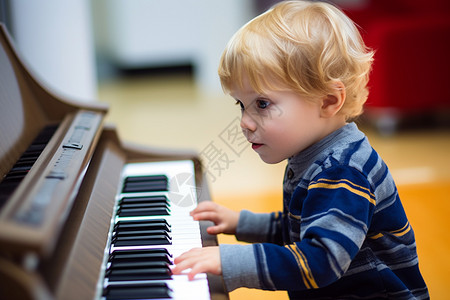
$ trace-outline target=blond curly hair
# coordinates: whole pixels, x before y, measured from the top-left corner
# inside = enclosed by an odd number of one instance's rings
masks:
[[[301,1],[285,1],[277,4],[245,25],[232,37],[222,55],[219,67],[219,76],[223,88],[226,93],[230,93],[236,85],[242,85],[243,77],[247,76],[253,89],[261,94],[268,90],[278,90],[287,89],[295,91],[308,98],[312,99],[330,94],[332,88],[336,88],[336,81],[342,82],[345,87],[346,97],[345,102],[339,113],[344,114],[348,121],[363,113],[363,107],[368,95],[367,85],[373,59],[373,52],[366,47],[356,26],[341,10],[331,4],[323,2]]]

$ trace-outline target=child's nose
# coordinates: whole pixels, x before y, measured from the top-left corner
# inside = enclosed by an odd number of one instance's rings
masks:
[[[250,112],[248,112],[244,110],[242,113],[240,124],[241,128],[244,130],[248,130],[253,132],[256,130],[257,126],[256,122],[255,121],[249,113]]]

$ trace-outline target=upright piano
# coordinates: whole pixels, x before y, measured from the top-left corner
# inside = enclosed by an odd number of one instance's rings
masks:
[[[229,299],[220,276],[201,274],[189,282],[186,275],[173,275],[170,270],[175,256],[194,247],[217,245],[216,238],[205,233],[208,222],[194,222],[188,213],[200,201],[207,201],[210,197],[201,164],[196,153],[178,150],[156,149],[123,143],[119,138],[114,127],[104,123],[107,106],[99,103],[85,103],[62,98],[49,91],[32,73],[15,49],[11,37],[0,23],[0,267],[0,299]]]

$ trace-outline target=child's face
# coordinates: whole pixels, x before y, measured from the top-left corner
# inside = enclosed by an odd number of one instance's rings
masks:
[[[241,121],[240,125],[246,138],[252,145],[252,149],[258,153],[263,161],[271,164],[280,162],[300,152],[326,136],[325,131],[325,124],[320,116],[320,101],[308,101],[303,97],[291,91],[270,91],[262,95],[253,90],[248,80],[244,80],[243,88],[236,88],[232,90],[231,95],[241,107],[242,113]]]

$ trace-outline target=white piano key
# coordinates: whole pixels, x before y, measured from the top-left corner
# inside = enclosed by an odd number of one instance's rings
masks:
[[[170,294],[171,294],[172,299],[178,300],[183,299],[190,299],[203,300],[210,299],[210,296],[207,278],[205,273],[202,273],[195,276],[194,280],[189,281],[187,275],[173,275],[171,280],[153,280],[149,281],[145,280],[141,281],[123,281],[107,282],[107,285],[113,286],[116,285],[132,285],[137,283],[158,282],[166,283],[168,287],[172,290]]]

